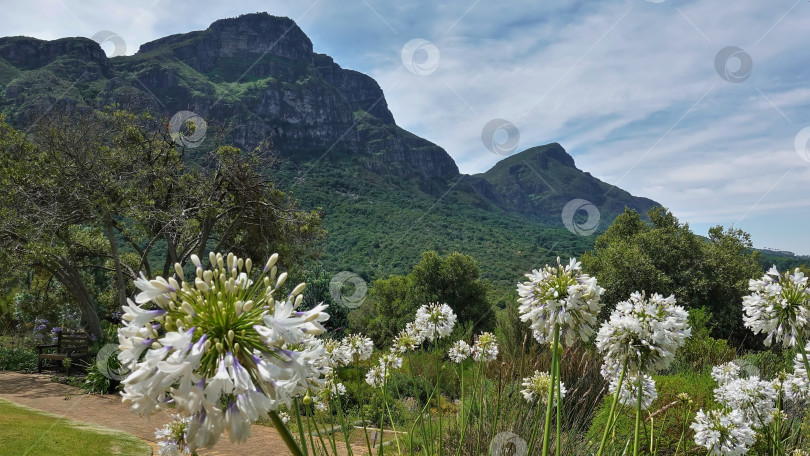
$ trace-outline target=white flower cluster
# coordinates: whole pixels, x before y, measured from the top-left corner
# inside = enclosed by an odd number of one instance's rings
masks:
[[[399,353],[404,353],[415,350],[420,345],[424,342],[425,338],[424,333],[415,324],[415,322],[409,322],[404,329],[400,331],[399,335],[395,339],[391,348],[392,351]]]
[[[788,374],[784,384],[784,391],[787,398],[794,402],[805,402],[810,400],[810,382],[802,353],[796,353],[794,360],[794,370],[792,374]],[[805,353],[810,352],[810,342],[805,348]]]
[[[192,454],[192,450],[186,445],[186,433],[190,421],[189,417],[183,418],[175,414],[172,421],[169,422],[161,428],[156,429],[155,436],[160,456],[180,456],[184,454]]]
[[[448,355],[451,360],[456,363],[461,363],[471,355],[472,351],[471,347],[463,340],[457,340],[449,350]]]
[[[299,284],[283,300],[274,296],[286,280],[286,272],[277,276],[277,254],[272,255],[255,283],[249,278],[253,262],[230,255],[212,254],[208,258],[213,269],[203,270],[199,257],[190,257],[196,268],[192,284],[186,283],[181,265],[175,265],[176,277],[147,280],[143,275],[134,283],[141,292],[123,308],[125,325],[118,332],[120,348],[119,360],[133,371],[124,381],[123,400],[132,404],[133,411],[148,415],[171,402],[180,413],[190,416],[186,443],[191,450],[212,446],[225,430],[234,443],[248,439],[252,422],[283,405],[289,405],[293,397],[322,382],[318,361],[323,355],[322,343],[313,337],[325,331],[321,323],[329,318],[322,303],[309,311],[298,311],[305,284]],[[141,306],[151,301],[156,307]]]
[[[536,370],[531,377],[523,378],[522,385],[525,388],[521,390],[525,400],[531,404],[539,399],[543,404],[547,404],[549,391],[551,384],[551,378],[548,372],[541,372]],[[560,381],[560,394],[561,398],[565,399],[566,389],[564,384]],[[557,399],[557,394],[555,389],[554,398],[552,405],[556,405]]]
[[[777,391],[772,382],[763,380],[756,376],[751,376],[747,378],[729,378],[722,382],[719,382],[719,386],[714,391],[715,400],[727,408],[739,411],[752,428],[758,428],[766,426],[773,420],[773,414],[777,409]]]
[[[417,310],[415,320],[413,326],[413,330],[418,332],[422,339],[433,341],[450,335],[455,325],[457,317],[450,306],[446,304],[431,303],[422,306]]]
[[[383,387],[386,379],[392,370],[402,368],[402,358],[392,353],[383,353],[378,360],[378,365],[369,369],[366,375],[366,382],[373,387]]]
[[[808,288],[808,279],[798,268],[791,274],[787,272],[781,276],[774,265],[761,279],[750,279],[749,288],[752,294],[743,298],[744,324],[755,333],[767,334],[765,344],[770,345],[774,339],[787,346],[796,346],[798,336],[807,328],[810,317],[810,288]]]
[[[639,375],[628,375],[624,378],[621,389],[618,396],[619,403],[624,404],[636,404],[638,399],[638,394],[639,378],[642,383],[642,399],[641,403],[642,409],[648,409],[653,402],[658,398],[655,381],[650,375],[644,374]],[[610,378],[609,389],[610,394],[615,394],[618,387],[618,377]]]
[[[570,347],[578,338],[587,342],[594,333],[594,327],[597,323],[597,317],[602,305],[599,300],[604,289],[597,285],[597,279],[582,273],[581,264],[571,257],[568,265],[563,266],[557,257],[557,267],[547,265],[541,270],[535,270],[525,276],[530,280],[517,285],[520,318],[524,321],[529,321],[534,337],[541,343],[553,341],[555,325],[559,325],[560,334],[565,344]]]
[[[350,356],[351,360],[356,361],[363,361],[369,359],[373,352],[374,346],[371,339],[360,334],[350,334],[344,339],[343,344]]]
[[[604,354],[605,364],[603,371],[609,379],[618,374],[626,362],[628,366],[628,372],[654,373],[669,366],[674,358],[676,350],[683,345],[685,341],[691,334],[691,330],[687,322],[688,312],[676,304],[675,297],[671,295],[665,298],[658,294],[653,294],[648,300],[643,293],[634,292],[628,301],[619,302],[608,320],[601,327],[596,338],[597,349]]]
[[[497,339],[495,335],[489,332],[484,332],[476,336],[475,342],[471,350],[473,359],[477,362],[481,361],[488,362],[496,359],[499,352],[499,348],[497,343]]]
[[[695,442],[708,450],[710,455],[725,456],[741,456],[747,454],[748,450],[755,441],[755,433],[739,410],[712,410],[706,413],[702,409],[697,412],[696,420],[690,426],[695,432]]]

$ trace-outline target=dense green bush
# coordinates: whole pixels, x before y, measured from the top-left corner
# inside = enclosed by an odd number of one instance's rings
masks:
[[[37,366],[37,353],[33,350],[22,348],[13,347],[9,348],[0,347],[0,370],[19,371],[23,371],[30,372],[36,370]]]

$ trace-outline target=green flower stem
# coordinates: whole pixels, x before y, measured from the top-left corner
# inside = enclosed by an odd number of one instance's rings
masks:
[[[329,412],[331,431],[329,434],[329,438],[334,454],[337,455],[337,450],[335,432],[335,422],[334,415],[332,412],[332,407],[330,402],[328,411]]]
[[[325,443],[321,433],[320,432],[319,424],[314,412],[310,409],[312,408],[307,405],[308,411],[312,412],[312,421],[313,421],[316,434],[317,435],[325,454],[328,454],[328,448]],[[314,450],[314,444],[313,447]]]
[[[461,385],[461,394],[460,433],[460,439],[456,453],[455,452],[456,456],[460,455],[463,445],[466,434],[466,424],[465,420],[466,410],[464,403],[465,396],[464,395],[464,374],[461,362],[458,367]]]
[[[597,456],[602,456],[607,440],[608,435],[613,425],[614,414],[618,400],[618,396],[621,389],[628,365],[628,361],[626,360],[620,374],[618,385],[613,397],[612,405],[611,406],[608,417],[608,422],[604,430]]]
[[[275,411],[269,411],[269,415],[274,426],[279,433],[286,446],[294,456],[304,456],[304,454],[295,441],[293,436],[290,431]],[[300,415],[299,417],[299,428],[300,426]]]
[[[361,414],[361,421],[368,450],[368,455],[372,455],[372,449],[369,438],[366,423],[364,410],[362,401],[361,396],[362,380],[362,376],[358,374],[357,381],[357,390],[358,398],[360,399],[359,406]]]
[[[640,444],[639,440],[640,432],[640,427],[642,411],[643,383],[641,375],[641,370],[639,370],[638,378],[638,393],[636,411],[635,429],[634,438],[634,456],[638,456],[640,449]]]
[[[552,360],[551,375],[545,420],[542,452],[542,456],[548,456],[549,452],[549,448],[551,428],[551,416],[552,414],[556,383],[557,365],[559,361],[558,357],[559,335],[559,325],[555,323],[554,330],[554,335],[552,347]]]
[[[337,395],[336,398],[338,404],[337,408],[342,431],[347,447],[348,456],[353,456],[352,448],[350,442],[349,433],[352,431],[347,428],[345,421],[344,413],[343,413],[341,400],[339,395]]]
[[[557,402],[556,406],[557,410],[556,431],[556,456],[561,456],[561,444],[562,426],[561,422],[563,409],[562,405],[561,382],[560,364],[559,353],[557,356],[557,362],[555,363],[556,369],[556,394]]]
[[[526,455],[531,455],[534,447],[534,443],[538,432],[542,407],[543,402],[538,398],[538,400],[535,417],[535,421],[529,442],[527,451]]]
[[[299,431],[299,436],[304,455],[308,454],[306,438],[305,437],[303,426],[300,415],[300,410],[297,397],[294,400],[295,411],[296,419]]]
[[[383,456],[384,452],[384,423],[385,417],[384,412],[381,416],[380,425],[380,444],[378,448],[378,456]],[[387,398],[388,370],[387,366],[384,371],[383,382],[383,404],[385,409],[388,409]]]
[[[479,407],[479,429],[476,447],[476,454],[481,454],[480,450],[481,444],[481,440],[483,433],[484,412],[485,392],[486,385],[484,373],[484,366],[483,361],[479,361],[479,365],[481,385]]]
[[[438,338],[437,336],[434,340],[434,350],[436,358],[436,373],[437,377],[436,382],[438,415],[439,419],[438,421],[439,431],[439,450],[437,454],[442,455],[442,450],[443,444],[442,440],[443,434],[443,428],[442,424],[443,412],[441,402],[442,398],[440,386],[441,382],[441,356],[439,355]],[[436,329],[434,328],[434,333]]]
[[[416,424],[419,423],[421,430],[421,435],[424,443],[426,440],[426,431],[423,418],[424,414],[424,409],[421,410],[419,404],[418,396],[416,399],[417,403],[417,409],[420,409],[420,413],[420,415],[417,419],[413,424],[410,431],[409,436],[411,436],[409,440],[411,445],[411,455],[413,455],[413,441],[412,437]],[[413,369],[412,357],[409,350],[408,353],[408,364],[411,375],[414,379],[417,377]],[[423,453],[428,456],[427,449],[425,444],[423,444]]]

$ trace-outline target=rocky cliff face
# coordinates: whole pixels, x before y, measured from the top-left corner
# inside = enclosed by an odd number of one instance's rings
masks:
[[[558,226],[561,207],[573,198],[584,198],[604,209],[606,221],[627,206],[644,211],[656,203],[627,194],[577,169],[573,158],[558,144],[533,148],[503,160],[486,173],[464,177],[462,184],[450,186],[462,177],[451,157],[440,147],[397,126],[379,85],[367,75],[340,67],[331,57],[313,52],[313,44],[291,19],[260,13],[215,21],[205,30],[169,36],[142,45],[135,55],[108,59],[98,44],[86,38],[68,38],[51,41],[22,37],[0,38],[0,112],[20,126],[56,107],[101,108],[114,102],[133,111],[147,110],[168,117],[184,109],[202,116],[211,128],[224,131],[225,140],[248,150],[267,142],[298,166],[314,162],[356,170],[357,179],[373,180],[402,189],[420,191],[431,201],[453,188],[460,202],[480,208],[495,208]]]

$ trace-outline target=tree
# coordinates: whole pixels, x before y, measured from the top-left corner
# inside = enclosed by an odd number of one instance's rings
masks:
[[[264,176],[266,150],[247,153],[225,146],[189,155],[187,150],[173,139],[166,122],[113,109],[102,112],[57,114],[37,124],[30,138],[0,120],[0,252],[21,269],[31,268],[51,274],[71,293],[82,311],[84,325],[93,336],[101,333],[97,312],[101,306],[87,282],[92,271],[103,271],[113,278],[118,306],[124,304],[132,280],[142,270],[149,278],[159,273],[168,277],[174,263],[185,264],[193,252],[203,258],[206,250],[228,250],[260,261],[272,250],[283,254],[288,265],[300,262],[312,253],[312,241],[323,235],[318,213],[301,211],[296,203],[279,190]]]
[[[626,209],[603,234],[596,239],[593,251],[586,252],[582,259],[584,269],[595,277],[606,290],[603,296],[607,312],[618,302],[627,299],[633,291],[675,295],[679,303],[688,309],[704,307],[714,315],[714,331],[717,336],[728,337],[733,334],[743,337],[741,301],[747,290],[747,280],[761,273],[757,252],[753,251],[749,234],[734,228],[725,230],[720,226],[711,228],[707,239],[692,233],[688,225],[680,223],[672,213],[660,206],[648,211],[650,222],[646,223],[636,211]]]
[[[409,322],[413,320],[416,310],[422,305],[432,302],[447,303],[458,316],[458,323],[471,323],[475,332],[491,329],[494,318],[492,307],[487,299],[489,284],[480,277],[480,271],[475,260],[470,256],[454,252],[442,257],[434,251],[423,252],[421,260],[407,276],[396,275],[375,281],[363,306],[350,314],[350,328],[364,331],[380,346],[389,343],[398,332]]]

